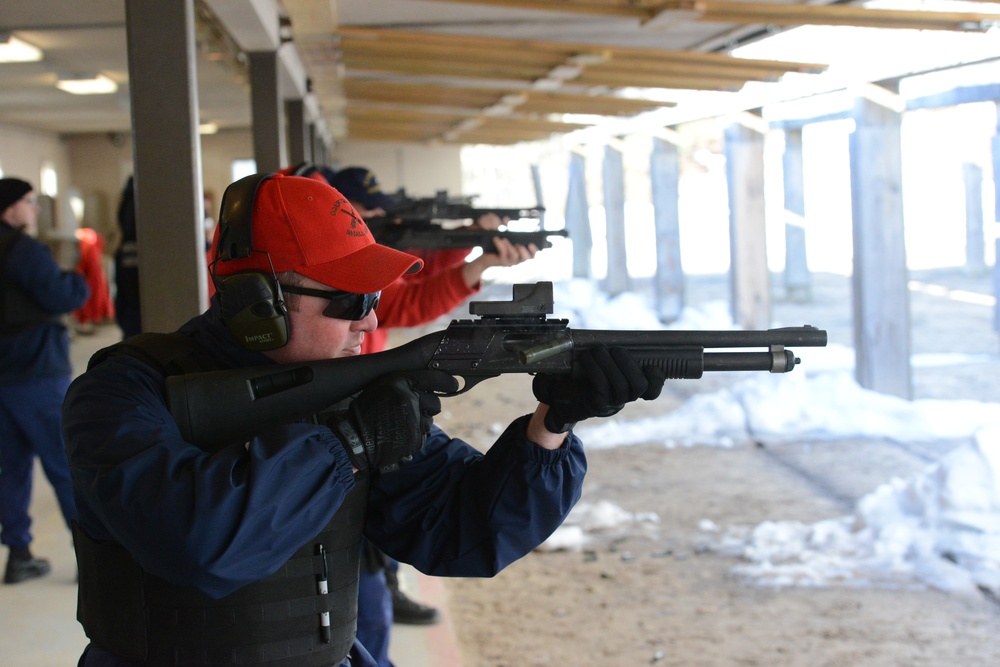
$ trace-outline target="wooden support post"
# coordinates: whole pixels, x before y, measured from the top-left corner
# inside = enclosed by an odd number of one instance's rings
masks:
[[[850,138],[851,187],[853,219],[854,261],[853,280],[856,378],[861,387],[908,399],[912,398],[910,326],[908,279],[905,249],[901,167],[901,116],[904,106],[898,94],[869,84],[855,101],[854,112],[856,127]]]
[[[734,323],[746,329],[763,329],[769,326],[771,319],[770,277],[767,264],[764,193],[764,140],[767,125],[757,114],[743,113],[725,129],[725,140],[730,216],[731,290],[732,294],[731,305]]]
[[[966,220],[966,272],[973,274],[981,274],[986,270],[984,212],[982,203],[983,187],[983,169],[978,165],[971,163],[963,163],[963,177],[965,188]]]
[[[589,207],[587,197],[585,159],[583,155],[574,151],[570,155],[567,201],[565,209],[565,227],[569,234],[573,250],[573,277],[591,278],[593,273],[592,264],[592,235],[589,216]]]
[[[994,208],[995,254],[993,273],[993,290],[996,301],[994,308],[994,330],[1000,334],[1000,231],[1000,182],[1000,103],[997,107],[997,130],[993,138],[992,147],[992,158],[994,189],[995,196],[994,200],[995,204]]]
[[[660,321],[667,323],[677,320],[681,315],[685,304],[684,277],[681,259],[679,223],[679,153],[675,132],[666,138],[654,137],[650,170],[656,244],[656,273],[654,281],[656,308]]]
[[[626,248],[624,185],[624,172],[622,151],[609,144],[605,149],[603,164],[603,186],[607,248],[607,270],[604,290],[612,297],[630,290]]]
[[[204,252],[204,206],[200,150],[193,0],[166,3],[127,0],[125,5],[132,127],[141,310],[143,331],[172,331],[207,307],[207,273]]]
[[[541,183],[540,167],[536,162],[530,165],[534,191],[536,198],[536,205],[540,208],[544,209],[544,198]],[[544,210],[539,214],[539,229],[545,229],[545,213]]]
[[[807,258],[805,211],[803,141],[802,128],[786,129],[783,159],[783,173],[785,216],[785,268],[784,275],[786,298],[793,302],[807,302],[811,300],[811,278]]]

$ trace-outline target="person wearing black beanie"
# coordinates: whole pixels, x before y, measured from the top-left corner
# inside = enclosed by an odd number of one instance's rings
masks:
[[[27,231],[28,227],[32,227],[37,219],[37,212],[36,201],[31,196],[34,190],[32,184],[17,178],[0,178],[0,219],[16,229]]]
[[[33,186],[20,178],[1,178],[0,183],[0,444],[0,542],[10,550],[4,574],[4,584],[14,584],[45,575],[51,570],[48,560],[35,557],[29,549],[31,539],[29,510],[35,457],[39,459],[55,493],[67,526],[77,517],[61,430],[61,405],[73,373],[69,355],[69,335],[62,316],[81,306],[90,294],[83,274],[61,270],[48,247],[29,234],[36,226],[39,210]]]

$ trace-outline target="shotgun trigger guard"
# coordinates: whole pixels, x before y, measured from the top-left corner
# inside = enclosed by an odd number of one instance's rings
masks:
[[[440,396],[447,397],[451,397],[463,394],[486,379],[498,377],[499,373],[490,375],[467,377],[459,375],[462,381],[462,386],[456,391],[448,393],[439,393]]]

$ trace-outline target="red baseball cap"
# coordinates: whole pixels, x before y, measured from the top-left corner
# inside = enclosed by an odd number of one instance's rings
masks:
[[[276,172],[288,176],[301,176],[314,179],[322,183],[329,183],[329,182],[318,167],[308,162],[301,162],[301,163],[287,167]]]
[[[310,178],[276,174],[259,183],[254,200],[252,214],[252,251],[248,257],[216,262],[215,273],[223,276],[242,271],[254,270],[279,273],[294,271],[335,289],[355,293],[370,293],[384,289],[404,274],[418,272],[423,262],[414,256],[376,243],[365,222],[341,193],[329,185]]]

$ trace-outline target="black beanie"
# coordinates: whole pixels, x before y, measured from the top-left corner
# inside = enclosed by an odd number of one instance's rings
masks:
[[[0,178],[0,215],[23,197],[34,189],[31,184],[23,180],[16,178]]]

